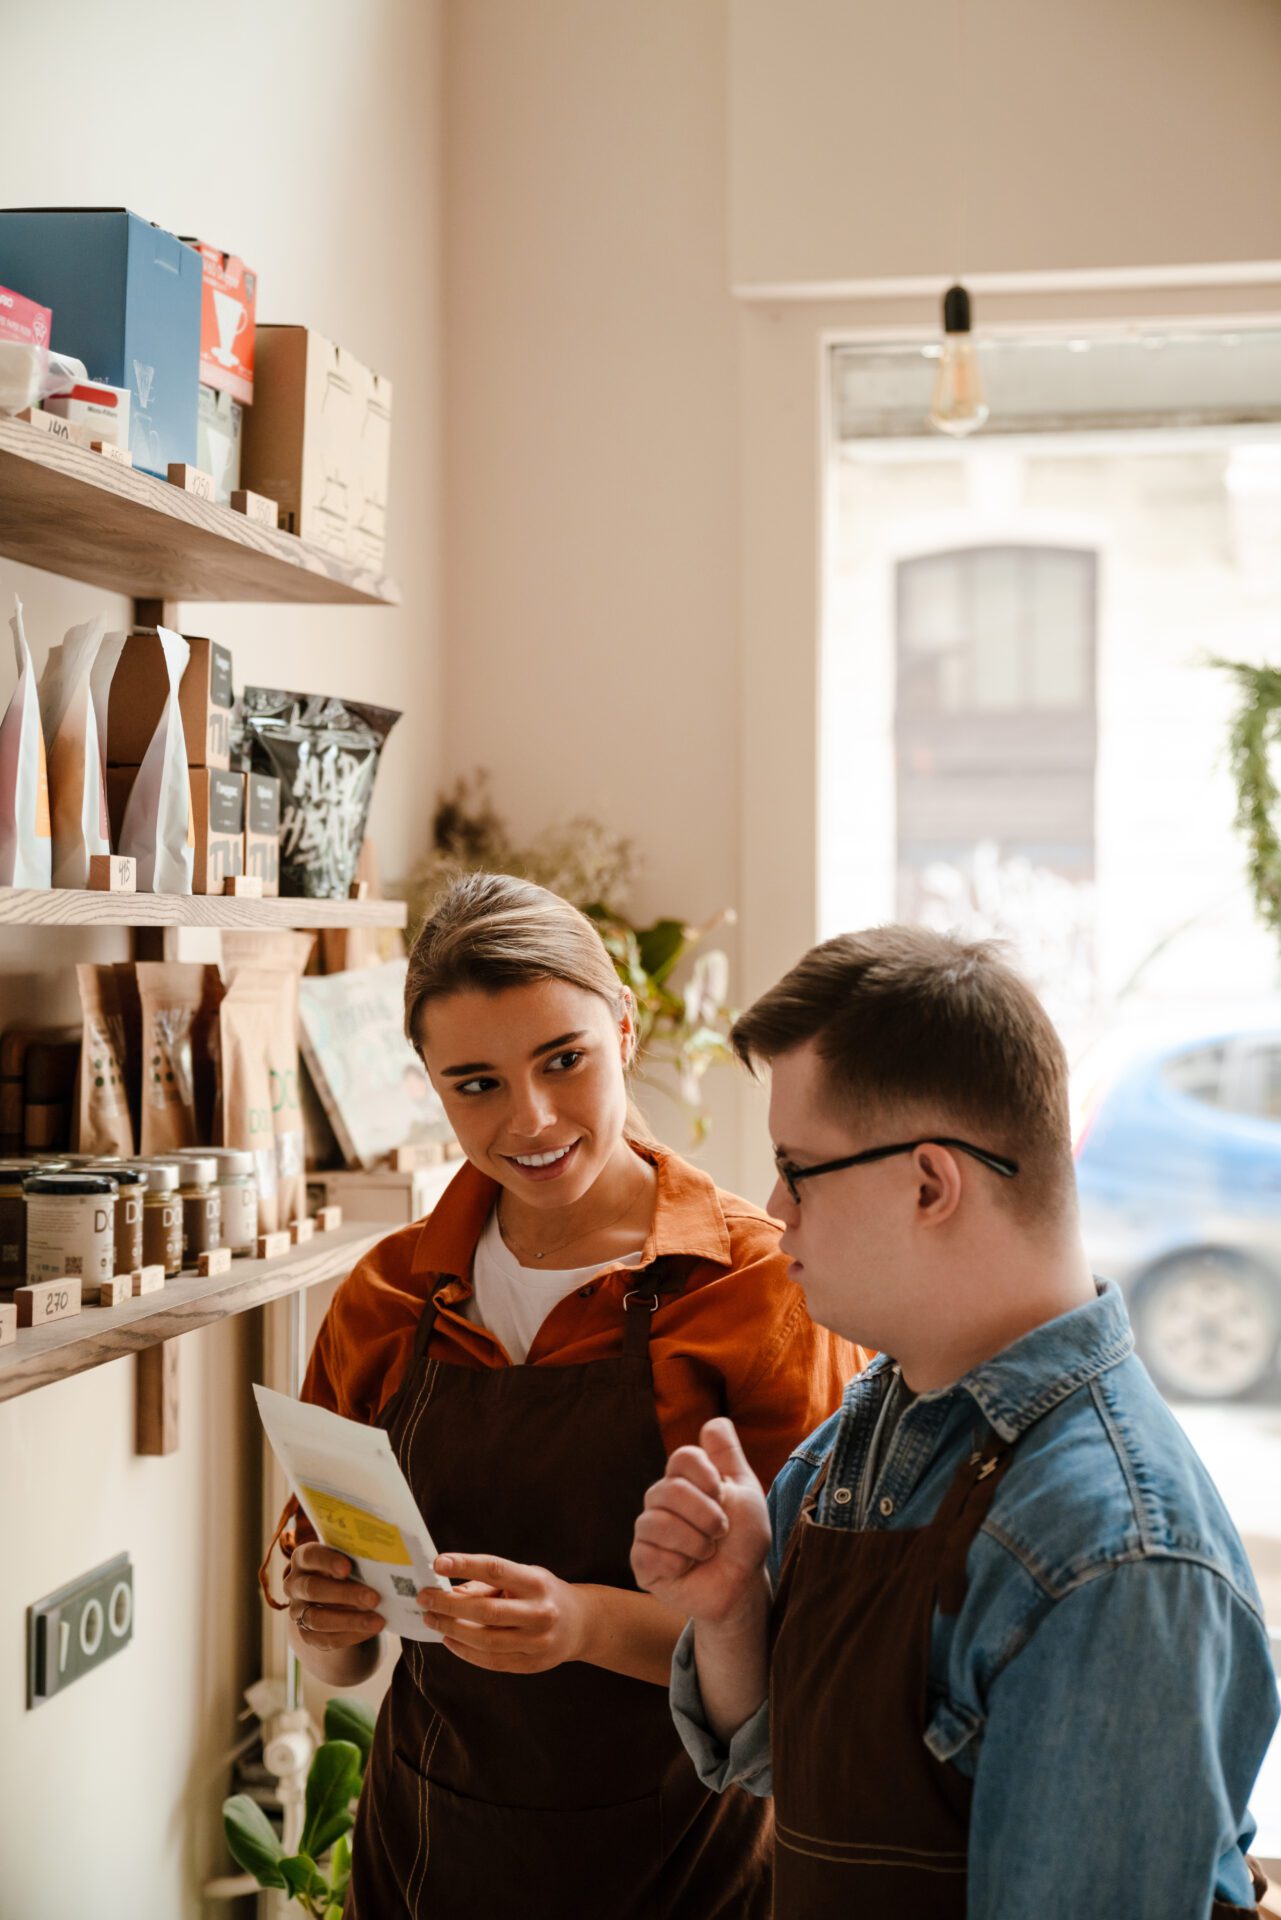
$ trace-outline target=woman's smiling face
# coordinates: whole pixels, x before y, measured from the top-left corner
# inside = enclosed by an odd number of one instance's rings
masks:
[[[491,992],[464,990],[429,1000],[418,1015],[417,1036],[427,1070],[467,1158],[527,1204],[565,1207],[583,1196],[596,1181],[623,1136],[628,1111],[624,1064],[635,1042],[631,1013],[618,1014],[597,994],[554,978]]]

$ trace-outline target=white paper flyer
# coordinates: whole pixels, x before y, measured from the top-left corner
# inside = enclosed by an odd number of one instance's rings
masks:
[[[414,1597],[422,1587],[450,1585],[432,1570],[437,1551],[385,1432],[255,1384],[254,1391],[265,1430],[291,1488],[323,1543],[351,1557],[354,1579],[379,1592],[379,1609],[389,1629],[405,1639],[437,1643],[443,1636],[425,1627]]]

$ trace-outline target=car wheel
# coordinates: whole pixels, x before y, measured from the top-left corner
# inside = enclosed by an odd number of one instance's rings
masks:
[[[1161,1390],[1174,1396],[1207,1400],[1229,1400],[1252,1393],[1271,1375],[1281,1334],[1281,1298],[1274,1278],[1244,1257],[1226,1251],[1207,1250],[1179,1255],[1149,1273],[1134,1292],[1133,1316],[1138,1350]]]

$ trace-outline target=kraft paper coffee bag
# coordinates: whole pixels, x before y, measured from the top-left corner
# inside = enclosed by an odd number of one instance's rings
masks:
[[[125,1027],[116,968],[110,965],[78,964],[76,968],[83,1014],[83,1034],[75,1147],[79,1152],[132,1158],[135,1151],[135,1133],[129,1109],[127,1085]]]
[[[203,1143],[208,1140],[208,1122],[202,1124],[197,1097],[197,1056],[207,1045],[201,1030],[201,1016],[208,999],[207,975],[213,970],[197,963],[137,962],[136,971],[142,1018],[141,1152],[146,1155]]]
[[[99,727],[93,701],[91,675],[103,640],[104,622],[102,617],[70,629],[61,644],[51,648],[38,690],[47,757],[52,829],[52,886],[84,889],[88,882],[90,856],[111,853]]]
[[[315,940],[314,934],[282,931],[269,933],[227,932],[222,935],[224,977],[232,984],[244,967],[272,974],[278,980],[278,1014],[269,1033],[268,1057],[277,1166],[278,1222],[283,1227],[306,1215],[305,1134],[300,1088],[298,1032],[298,983],[307,966]]]
[[[276,1231],[280,1220],[275,1136],[272,1109],[271,1053],[273,1028],[280,1022],[281,977],[278,972],[242,966],[228,987],[219,1010],[219,1040],[221,1127],[223,1144],[253,1153],[259,1190],[259,1232]]]
[[[0,885],[28,888],[50,888],[52,875],[52,841],[46,753],[33,665],[24,629],[22,602],[15,597],[15,612],[11,621],[18,681],[0,726]]]

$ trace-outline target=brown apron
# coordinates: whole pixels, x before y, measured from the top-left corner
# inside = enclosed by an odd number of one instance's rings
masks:
[[[702,1787],[674,1729],[665,1688],[577,1662],[536,1675],[477,1669],[438,1645],[406,1641],[381,1711],[353,1837],[353,1873],[344,1920],[558,1920],[597,1915],[622,1920],[765,1920],[770,1904],[771,1805],[737,1788],[721,1797]],[[648,1347],[652,1311],[684,1280],[682,1262],[654,1262],[627,1297],[623,1354],[586,1365],[471,1369],[426,1358],[436,1309],[427,1303],[404,1385],[380,1416],[440,1551],[483,1552],[548,1568],[565,1581],[634,1588],[629,1563],[633,1524],[648,1486],[665,1471],[666,1455],[654,1407]]]
[[[827,1467],[807,1497],[789,1542],[771,1618],[770,1714],[776,1813],[775,1914],[789,1920],[966,1920],[970,1780],[926,1747],[928,1664],[933,1613],[956,1614],[965,1593],[967,1556],[1013,1454],[1013,1446],[992,1435],[963,1461],[932,1522],[915,1530],[851,1530],[816,1524],[814,1512]],[[868,1750],[857,1751],[850,1730],[862,1726],[869,1734]],[[1258,1912],[1215,1901],[1213,1916]],[[1264,1890],[1256,1870],[1256,1897]]]

